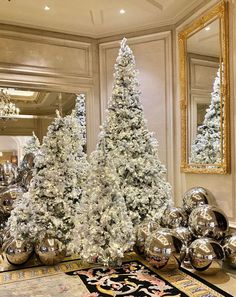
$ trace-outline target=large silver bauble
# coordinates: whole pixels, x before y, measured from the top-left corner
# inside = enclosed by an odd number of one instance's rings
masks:
[[[184,193],[183,200],[183,209],[189,214],[197,207],[201,205],[209,204],[210,205],[214,205],[216,204],[215,199],[213,195],[209,190],[202,187],[195,187],[188,190],[188,191]]]
[[[188,254],[191,265],[195,270],[201,272],[205,274],[214,274],[218,272],[222,269],[223,261],[225,257],[224,251],[220,244],[215,240],[210,238],[201,238],[194,241],[193,241],[189,248]]]
[[[163,228],[153,232],[147,239],[145,249],[145,255],[148,261],[157,269],[170,270],[178,269],[185,256],[185,251],[184,246],[182,242],[178,237],[173,234],[172,230],[166,229]]]
[[[165,228],[171,228],[169,229],[176,228],[181,226],[183,227],[187,226],[187,223],[188,219],[186,214],[184,210],[178,207],[168,207],[165,211],[162,217],[161,222],[161,226]]]
[[[29,242],[18,240],[10,240],[5,246],[4,251],[7,259],[10,264],[17,265],[23,264],[28,261],[33,252],[33,246]]]
[[[6,163],[2,164],[2,168],[1,170],[2,172],[3,182],[5,185],[9,185],[15,182],[17,175],[17,166],[13,164],[8,161]]]
[[[229,225],[227,217],[222,210],[215,206],[207,205],[202,205],[193,210],[189,217],[189,228],[193,235],[198,238],[203,237],[210,237],[215,239],[218,240],[222,239],[226,235],[228,231]]]
[[[44,238],[44,239],[38,242],[35,247],[35,251],[37,255],[38,255],[41,262],[46,265],[54,265],[60,262],[66,256],[66,252],[65,249],[61,249],[61,245],[62,246],[59,240],[52,238]]]
[[[22,196],[24,192],[23,188],[18,185],[11,185],[7,187],[0,191],[0,207],[1,211],[7,215],[10,215],[10,213],[13,208],[13,204],[16,199]]]
[[[142,254],[144,253],[145,247],[145,243],[148,236],[155,230],[159,227],[159,225],[153,222],[143,222],[137,226],[136,237],[136,242],[134,248],[137,253]]]
[[[223,242],[223,248],[225,252],[226,258],[226,263],[233,268],[236,268],[236,234],[232,234],[234,235],[227,236]]]
[[[177,228],[176,228],[172,230],[175,235],[180,238],[183,243],[187,246],[192,242],[193,238],[192,234],[189,229],[190,228],[184,227],[179,227]]]

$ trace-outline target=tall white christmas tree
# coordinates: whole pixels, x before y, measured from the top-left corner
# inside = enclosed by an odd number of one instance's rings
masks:
[[[221,83],[220,78],[220,69],[219,67],[213,86],[213,91],[211,94],[211,102],[206,112],[204,119],[203,124],[199,126],[197,130],[197,134],[193,144],[191,148],[190,162],[198,164],[220,164],[222,161],[222,149],[221,145],[222,135],[221,128],[222,124],[222,117],[221,98],[220,87]]]
[[[36,241],[41,239],[46,236],[58,239],[62,244],[61,248],[67,246],[68,251],[73,248],[70,245],[72,238],[77,204],[81,197],[82,191],[81,189],[87,174],[87,165],[86,156],[82,149],[82,138],[77,119],[74,112],[71,116],[61,117],[57,112],[57,117],[48,128],[47,136],[44,137],[40,152],[36,157],[35,164],[35,171],[28,192],[23,195],[22,199],[17,200],[15,206],[8,223],[10,230],[11,236],[16,239]]]
[[[35,155],[37,155],[38,152],[40,148],[40,143],[38,138],[33,131],[31,138],[30,136],[30,138],[26,143],[26,144],[23,148],[23,156],[29,153],[31,153]]]
[[[165,210],[171,202],[171,186],[165,179],[165,168],[161,163],[158,157],[157,142],[147,128],[144,118],[143,109],[139,101],[139,89],[133,53],[126,43],[126,39],[123,39],[115,67],[115,80],[106,119],[103,125],[96,151],[92,154],[90,171],[81,202],[81,207],[76,226],[78,246],[81,243],[81,256],[86,259],[97,255],[99,260],[105,263],[122,257],[124,252],[133,245],[132,226],[135,226],[145,219],[159,220]]]

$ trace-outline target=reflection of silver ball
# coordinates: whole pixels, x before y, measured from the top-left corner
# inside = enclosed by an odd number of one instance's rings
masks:
[[[17,265],[24,264],[30,257],[33,251],[33,248],[31,244],[30,243],[18,240],[12,240],[6,245],[5,250],[6,257],[10,264]]]
[[[223,243],[223,247],[225,252],[226,258],[226,263],[232,267],[232,268],[236,268],[236,234],[232,234],[234,235],[227,236],[224,241]]]
[[[214,274],[221,270],[224,258],[225,257],[223,249],[219,243],[213,239],[209,238],[201,238],[196,240],[190,245],[189,250],[189,257],[191,265],[194,269],[205,274]]]
[[[16,185],[10,185],[2,190],[1,192],[0,190],[0,208],[5,214],[10,215],[10,213],[13,208],[13,204],[16,199],[22,196],[24,192],[22,188],[20,186]]]
[[[36,244],[35,249],[36,254],[38,255],[41,262],[46,265],[54,265],[58,263],[64,258],[66,254],[65,249],[63,249],[61,248],[61,244],[59,240],[52,238],[45,238]]]
[[[195,187],[190,189],[186,192],[185,193],[183,197],[183,208],[184,208],[186,212],[190,214],[195,208],[201,205],[208,204],[213,205],[217,204],[215,203],[215,199],[214,197],[210,191],[202,187]]]
[[[8,160],[6,163],[2,164],[2,169],[1,169],[3,181],[5,185],[9,185],[15,182],[17,174],[17,167],[16,165],[11,163]]]
[[[29,189],[29,186],[32,179],[33,175],[32,171],[25,171],[23,176],[22,179],[22,185],[27,189]]]
[[[147,238],[150,234],[152,232],[158,228],[158,224],[157,224],[153,222],[143,222],[137,226],[136,238],[135,249],[138,253],[143,254],[144,252],[145,247],[145,243]]]
[[[178,207],[170,207],[166,209],[162,217],[161,222],[161,226],[167,228],[176,228],[182,226],[187,226],[187,216],[184,210]]]
[[[182,242],[187,246],[191,243],[193,238],[192,234],[188,228],[184,227],[179,227],[174,229],[173,230],[174,234],[181,239]]]
[[[193,210],[189,217],[189,228],[193,235],[199,238],[200,237],[210,237],[216,239],[216,240],[221,239],[225,236],[228,231],[229,226],[227,217],[222,210],[215,206],[207,205],[202,205]]]
[[[24,157],[20,166],[20,169],[23,170],[31,170],[34,166],[35,155],[32,153],[27,153]]]
[[[164,229],[164,228],[153,232],[147,239],[146,244],[145,250],[145,254],[147,259],[152,265],[158,269],[173,270],[179,268],[181,263],[185,256],[185,251],[183,248],[183,244],[181,240],[177,236],[173,235],[172,230]]]

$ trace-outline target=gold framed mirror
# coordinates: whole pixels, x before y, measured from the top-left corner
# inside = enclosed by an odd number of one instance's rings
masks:
[[[179,51],[181,110],[181,171],[192,173],[207,173],[224,174],[229,173],[230,169],[229,122],[229,95],[228,30],[228,6],[226,1],[222,1],[183,29],[178,35]]]

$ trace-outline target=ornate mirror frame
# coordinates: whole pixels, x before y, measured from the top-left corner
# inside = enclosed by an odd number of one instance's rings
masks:
[[[187,173],[198,173],[221,174],[227,174],[230,170],[230,150],[229,107],[229,74],[228,39],[228,4],[225,0],[216,5],[186,27],[178,34],[179,56],[179,70],[180,92],[181,100],[180,98],[181,118],[181,171]],[[193,33],[197,32],[218,18],[220,23],[221,58],[224,63],[224,74],[221,83],[221,101],[224,97],[224,106],[222,106],[224,116],[221,127],[223,136],[222,139],[223,143],[222,147],[223,159],[221,164],[219,165],[212,166],[208,164],[195,164],[192,166],[188,161],[188,110],[189,106],[188,99],[187,63],[187,40]]]

